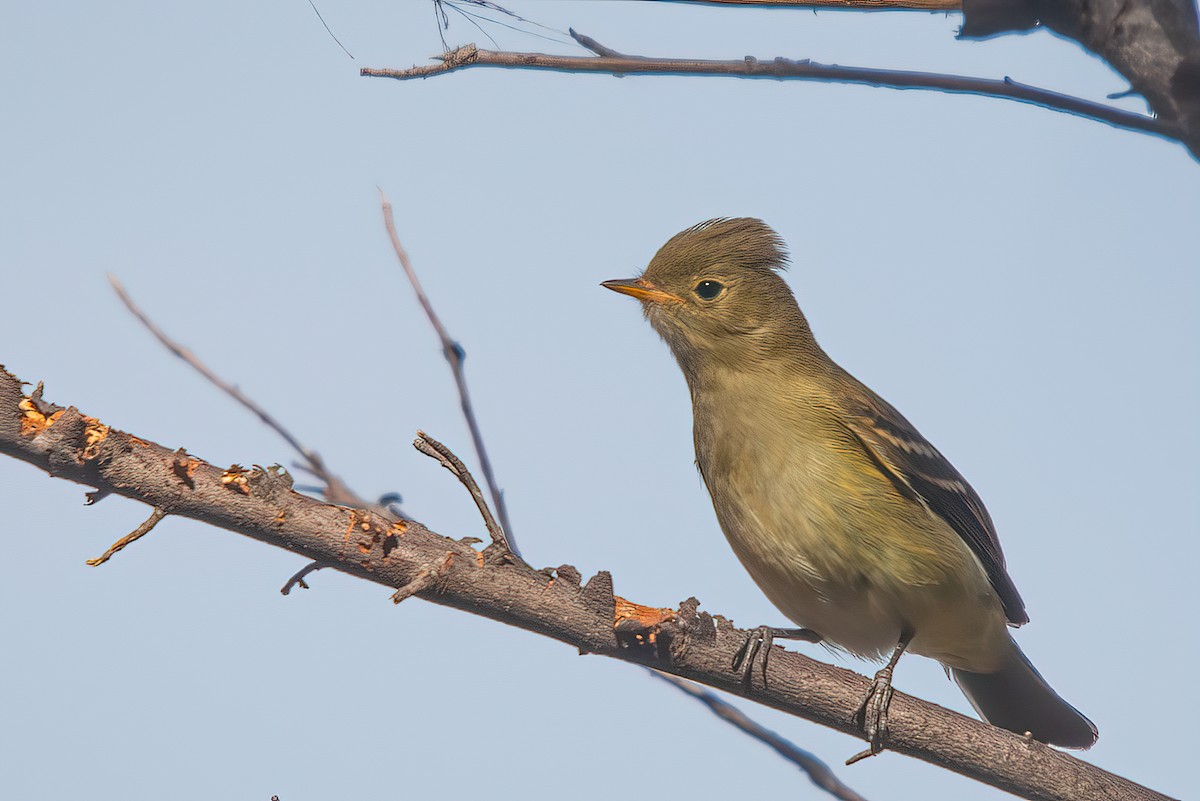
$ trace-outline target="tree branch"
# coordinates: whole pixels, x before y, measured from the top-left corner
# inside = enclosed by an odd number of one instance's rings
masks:
[[[484,522],[492,541],[492,545],[498,549],[503,557],[511,554],[511,548],[504,533],[495,520],[474,478],[459,458],[446,446],[419,430],[413,445],[419,452],[436,460],[457,478],[469,492]]]
[[[459,396],[461,410],[468,427],[484,479],[489,489],[501,527],[506,534],[506,547],[517,556],[521,555],[514,538],[503,492],[498,485],[473,408],[468,390],[464,368],[466,353],[461,344],[451,337],[436,313],[417,276],[406,251],[401,244],[396,230],[390,201],[381,188],[380,192],[382,211],[386,229],[394,251],[410,283],[427,318],[440,340],[444,357],[450,366]]]
[[[437,566],[438,577],[417,594],[422,598],[551,637],[581,650],[648,666],[739,695],[856,736],[862,735],[850,720],[869,684],[866,677],[778,648],[769,661],[769,686],[758,680],[747,688],[729,665],[746,635],[724,619],[698,611],[698,602],[691,598],[675,610],[655,610],[613,596],[611,575],[602,571],[581,587],[578,572],[567,565],[557,569],[553,578],[524,564],[488,563],[468,544],[440,536],[414,521],[390,520],[370,511],[333,505],[293,492],[290,477],[276,468],[247,470],[235,484],[222,479],[228,472],[190,456],[187,480],[175,468],[179,453],[112,428],[71,408],[52,411],[23,394],[18,378],[0,370],[0,451],[62,478],[141,501],[168,514],[192,518],[289,550],[355,576],[399,590]],[[889,749],[916,757],[1030,799],[1097,801],[1165,799],[1162,795],[1048,747],[898,692],[891,706]]]
[[[792,79],[865,85],[897,89],[923,89],[1008,99],[1074,115],[1123,129],[1157,135],[1180,142],[1182,132],[1178,127],[1151,117],[1016,82],[1009,78],[998,80],[935,73],[826,65],[807,60],[795,61],[783,58],[763,62],[751,57],[740,60],[674,59],[624,55],[566,56],[527,52],[490,51],[469,44],[435,57],[441,63],[404,69],[362,68],[359,75],[406,80],[430,77],[472,67],[492,67],[545,70],[570,73],[593,72],[614,74],[704,75],[762,79]],[[616,53],[589,37],[573,32],[579,42],[594,44],[601,53]]]
[[[655,0],[659,2],[670,2],[693,5],[736,6],[815,8],[841,9],[862,11],[881,10],[904,10],[934,12],[959,11],[962,7],[961,0]]]

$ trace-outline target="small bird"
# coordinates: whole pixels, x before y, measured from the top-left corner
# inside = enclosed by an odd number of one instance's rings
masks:
[[[824,643],[876,661],[891,654],[857,713],[873,755],[885,741],[893,667],[906,650],[936,659],[949,671],[983,720],[1062,748],[1088,748],[1098,739],[1095,725],[1055,693],[1027,659],[1007,631],[1028,621],[1024,603],[1009,575],[993,523],[980,498],[957,470],[898,411],[834,362],[817,343],[781,272],[789,261],[782,238],[758,218],[719,218],[685,229],[662,246],[640,278],[605,281],[602,286],[638,299],[649,322],[667,343],[686,378],[693,405],[695,457],[722,529],[740,561],[773,604],[801,629],[762,629],[760,636],[768,647],[773,635]]]

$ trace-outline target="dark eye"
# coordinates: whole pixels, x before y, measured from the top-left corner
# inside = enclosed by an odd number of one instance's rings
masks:
[[[716,298],[724,289],[724,285],[716,281],[710,280],[703,280],[697,284],[694,290],[699,297],[705,300],[711,300]]]

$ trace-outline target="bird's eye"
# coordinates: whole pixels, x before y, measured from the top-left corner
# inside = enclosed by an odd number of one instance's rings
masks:
[[[716,281],[710,280],[703,280],[696,285],[694,289],[696,295],[705,300],[711,300],[716,298],[724,289],[724,285]]]

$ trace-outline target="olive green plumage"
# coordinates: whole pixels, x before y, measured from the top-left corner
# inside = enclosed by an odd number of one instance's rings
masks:
[[[833,362],[817,343],[781,272],[788,261],[782,239],[759,219],[716,219],[678,233],[661,248],[640,278],[604,284],[641,300],[646,318],[667,343],[684,373],[693,403],[696,457],[719,522],[737,556],[770,600],[793,622],[819,633],[827,642],[861,656],[875,659],[893,651],[904,632],[913,634],[907,649],[936,659],[948,667],[982,715],[992,722],[1065,747],[1088,747],[1096,738],[1094,726],[1053,692],[1024,658],[1006,628],[1028,621],[1023,602],[1009,576],[993,524],[978,496],[961,475],[899,412]]]

